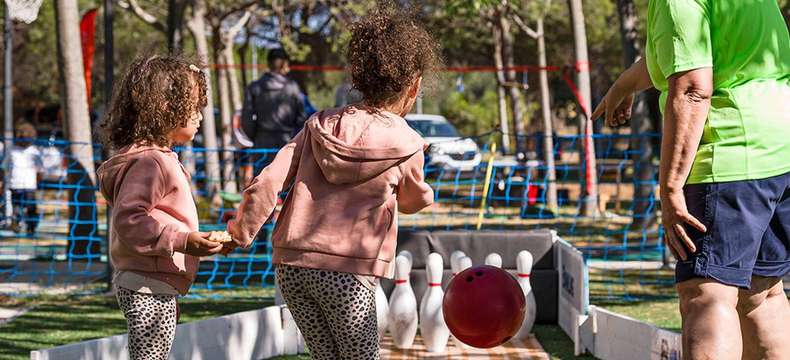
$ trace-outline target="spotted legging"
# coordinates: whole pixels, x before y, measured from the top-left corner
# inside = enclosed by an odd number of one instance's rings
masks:
[[[379,359],[379,343],[375,303],[375,292],[364,285],[353,274],[279,265],[276,269],[277,280],[281,288],[283,297],[293,315],[298,327],[304,336],[308,348],[313,359]]]
[[[117,299],[127,321],[129,360],[153,359],[167,360],[175,334],[177,319],[177,310],[176,295],[158,295],[139,293],[118,286],[116,294]]]

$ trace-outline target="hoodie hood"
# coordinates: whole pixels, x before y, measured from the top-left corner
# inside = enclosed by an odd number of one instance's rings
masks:
[[[417,152],[424,151],[427,147],[425,140],[409,126],[402,117],[386,111],[376,111],[358,104],[345,107],[322,111],[312,116],[305,126],[309,131],[309,139],[318,165],[325,177],[330,183],[343,184],[365,181],[375,177],[392,167],[397,166]]]
[[[100,166],[96,171],[102,195],[112,204],[115,198],[116,183],[125,172],[124,169],[133,161],[144,156],[149,152],[159,152],[167,156],[178,157],[171,149],[164,147],[134,144],[123,148]],[[189,175],[184,171],[184,172],[189,179]]]

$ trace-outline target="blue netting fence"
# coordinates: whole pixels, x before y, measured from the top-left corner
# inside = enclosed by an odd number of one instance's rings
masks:
[[[10,283],[31,284],[42,286],[72,283],[80,283],[106,274],[106,232],[107,228],[106,205],[98,196],[98,189],[88,172],[76,158],[83,158],[88,164],[91,157],[96,167],[102,160],[101,147],[96,145],[72,143],[56,140],[35,140],[30,149],[36,149],[39,174],[33,181],[34,187],[12,184],[12,176],[21,177],[10,173],[7,157],[2,159],[2,171],[3,191],[0,201],[0,282],[5,285],[2,290],[12,292],[17,287],[7,287]],[[23,151],[23,139],[14,139],[11,144],[19,151]],[[35,171],[21,175],[35,178]]]
[[[545,139],[541,133],[521,138],[523,156],[496,157],[490,162],[489,144],[499,133],[471,138],[480,149],[456,153],[446,153],[433,147],[426,157],[425,177],[435,190],[435,205],[415,215],[400,215],[401,229],[477,229],[479,221],[482,229],[518,229],[551,228],[580,249],[591,261],[640,263],[647,262],[662,264],[665,251],[661,241],[662,230],[658,222],[657,181],[657,154],[658,134],[621,135],[613,134],[594,135],[594,144],[599,196],[595,203],[600,212],[594,216],[582,215],[584,167],[582,159],[583,138],[575,135],[553,135],[557,208],[547,206],[549,177],[542,145]],[[86,151],[91,150],[95,169],[105,156],[99,145],[73,144],[63,141],[38,141],[34,144],[41,152],[43,175],[36,190],[20,201],[7,191],[0,201],[3,228],[0,232],[0,283],[34,283],[44,287],[68,283],[81,283],[106,277],[110,270],[107,263],[107,207],[92,178],[76,158],[84,159]],[[223,217],[238,205],[239,193],[255,169],[267,163],[276,153],[277,149],[213,149],[183,147],[175,149],[192,176],[202,230],[224,230]],[[266,224],[255,244],[248,249],[238,249],[226,257],[217,256],[206,259],[201,263],[196,286],[210,288],[268,286],[273,283],[270,236],[274,224]],[[670,284],[672,279],[651,276],[650,270],[639,271],[638,282]],[[3,160],[4,180],[8,177],[8,161]],[[629,281],[624,273],[615,283]],[[209,164],[217,164],[218,172],[212,173]],[[27,211],[34,204],[37,211]]]

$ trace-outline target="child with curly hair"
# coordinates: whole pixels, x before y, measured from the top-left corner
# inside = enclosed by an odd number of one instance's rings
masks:
[[[167,359],[174,339],[178,313],[176,296],[186,294],[195,277],[200,257],[216,254],[222,250],[222,244],[208,240],[209,234],[198,232],[198,216],[190,184],[190,177],[170,147],[191,141],[202,122],[201,108],[207,104],[205,76],[197,66],[177,57],[151,56],[134,60],[117,86],[109,113],[103,124],[107,145],[118,151],[97,170],[101,191],[111,207],[110,257],[115,270],[114,279],[117,299],[127,321],[129,358],[134,359]]]
[[[392,277],[397,237],[397,212],[415,213],[433,203],[433,191],[424,181],[423,167],[426,142],[408,125],[403,116],[410,111],[420,91],[423,76],[439,64],[438,47],[429,34],[407,15],[380,8],[352,26],[352,36],[347,56],[354,88],[363,94],[364,102],[316,113],[308,120],[303,130],[277,154],[272,164],[265,168],[245,191],[236,219],[229,222],[228,230],[237,246],[248,247],[261,226],[275,208],[279,192],[290,189],[272,236],[273,254],[272,260],[276,265],[276,277],[285,299],[314,359],[379,359],[379,343],[375,305],[375,285],[378,277]]]

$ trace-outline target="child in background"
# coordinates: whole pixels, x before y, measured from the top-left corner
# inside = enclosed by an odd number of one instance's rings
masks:
[[[11,192],[13,208],[13,218],[11,227],[14,232],[19,232],[21,223],[26,223],[26,231],[29,236],[34,235],[39,221],[38,217],[36,199],[36,191],[38,187],[38,180],[42,169],[41,152],[34,143],[37,137],[37,132],[34,126],[28,122],[21,122],[15,128],[15,141],[9,152],[9,175],[8,185]]]
[[[428,144],[409,126],[402,116],[410,111],[420,90],[423,75],[438,66],[438,47],[429,34],[407,15],[381,8],[352,26],[348,57],[354,87],[365,96],[362,103],[319,112],[310,118],[300,133],[278,153],[272,164],[265,168],[244,193],[237,217],[228,223],[228,230],[237,246],[248,247],[263,223],[274,210],[279,193],[290,188],[272,237],[272,261],[276,266],[277,282],[314,359],[379,359],[379,343],[375,305],[375,286],[378,277],[392,277],[397,235],[397,212],[414,213],[433,203],[433,190],[423,180],[424,151]]]
[[[151,56],[134,61],[117,87],[108,116],[102,125],[108,146],[116,150],[116,154],[104,163],[98,170],[100,190],[112,208],[111,218],[110,257],[115,270],[114,281],[117,299],[127,321],[129,359],[167,359],[174,339],[178,312],[176,296],[186,294],[195,278],[200,256],[214,255],[222,249],[222,244],[208,240],[209,234],[198,232],[198,215],[192,193],[189,176],[171,147],[192,140],[202,121],[201,109],[206,105],[206,80],[199,68],[178,57]]]

